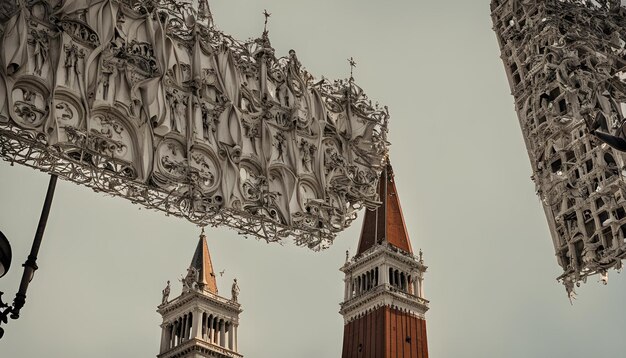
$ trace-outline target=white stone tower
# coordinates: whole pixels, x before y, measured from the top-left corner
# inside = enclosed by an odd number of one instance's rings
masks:
[[[183,286],[182,293],[172,300],[168,300],[170,291],[170,282],[163,291],[163,300],[157,311],[163,316],[161,343],[158,358],[204,358],[243,357],[238,351],[238,341],[237,336],[239,321],[239,314],[243,311],[237,301],[239,290],[236,279],[233,284],[231,300],[218,295],[216,280],[205,236],[203,229],[197,247],[186,275],[181,281]]]

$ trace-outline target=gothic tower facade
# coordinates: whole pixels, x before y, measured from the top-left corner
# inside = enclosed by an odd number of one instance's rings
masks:
[[[181,295],[169,301],[170,282],[163,291],[163,300],[157,311],[163,318],[160,351],[157,358],[236,358],[243,357],[238,351],[238,338],[239,314],[243,311],[237,301],[239,289],[235,278],[232,288],[232,298],[228,299],[218,295],[216,279],[211,260],[205,235],[203,230],[196,249],[186,275],[181,281],[183,286]]]
[[[608,279],[608,269],[622,269],[622,260],[626,255],[626,157],[623,153],[600,141],[591,132],[617,133],[624,132],[624,111],[626,107],[626,88],[623,56],[626,51],[626,10],[615,0],[586,1],[568,0],[527,1],[519,0],[491,0],[491,15],[503,62],[532,168],[532,176],[548,222],[557,259],[564,272],[558,279],[564,283],[570,298],[574,298],[574,286],[591,275],[599,274],[604,284]]]
[[[391,166],[387,165],[380,178],[379,193],[382,205],[374,210],[366,210],[363,226],[356,255],[352,259],[346,252],[346,262],[341,270],[345,275],[345,296],[340,311],[344,318],[344,330],[342,358],[394,358],[398,357],[427,358],[428,354],[425,315],[429,303],[424,297],[423,279],[427,268],[424,264],[421,251],[417,257],[413,253],[396,190]]]

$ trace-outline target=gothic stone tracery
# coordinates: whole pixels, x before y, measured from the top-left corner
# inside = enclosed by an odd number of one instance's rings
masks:
[[[493,22],[530,160],[533,171],[532,175],[548,221],[558,262],[565,272],[559,278],[564,284],[571,299],[575,297],[574,285],[597,273],[606,285],[609,268],[621,269],[626,250],[626,191],[624,154],[602,143],[589,133],[588,128],[600,127],[601,131],[614,133],[623,130],[626,90],[624,80],[626,76],[626,10],[616,1],[549,0],[545,1],[493,0],[491,5]]]
[[[294,50],[286,57],[276,58],[266,30],[260,38],[241,42],[216,29],[206,0],[195,10],[189,0],[138,1],[134,0],[64,1],[24,1],[18,6],[1,5],[0,18],[0,157],[11,162],[30,166],[164,212],[186,218],[197,224],[227,225],[243,233],[275,242],[293,234],[297,243],[317,249],[326,245],[355,218],[358,207],[375,203],[377,178],[387,149],[386,135],[388,110],[371,102],[353,80],[317,81],[303,68]]]

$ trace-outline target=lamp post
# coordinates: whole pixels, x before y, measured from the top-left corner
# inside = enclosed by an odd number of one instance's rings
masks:
[[[12,257],[11,248],[7,238],[6,238],[4,234],[0,231],[0,278],[4,276],[8,271],[10,267]]]
[[[15,319],[19,318],[20,311],[25,303],[27,288],[34,275],[34,273],[38,268],[36,263],[37,257],[45,229],[56,185],[57,179],[57,175],[50,175],[49,183],[42,211],[35,236],[30,253],[26,261],[23,265],[24,269],[18,292],[17,292],[12,305],[8,305],[2,301],[2,296],[3,292],[0,291],[0,325],[8,323],[8,318]],[[0,231],[0,277],[4,276],[10,267],[11,259],[11,250],[10,245],[6,237]],[[0,340],[5,332],[0,326]]]

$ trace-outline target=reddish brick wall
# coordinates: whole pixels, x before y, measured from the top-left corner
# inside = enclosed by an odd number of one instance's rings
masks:
[[[342,358],[428,358],[426,327],[425,321],[402,311],[385,307],[378,309],[350,322],[344,326],[344,333]]]

